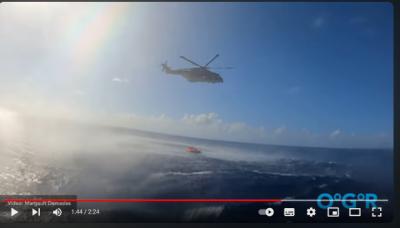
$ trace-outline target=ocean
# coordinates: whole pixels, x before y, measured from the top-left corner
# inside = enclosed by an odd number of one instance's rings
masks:
[[[264,198],[287,199],[314,199],[322,192],[335,193],[376,193],[381,198],[392,198],[393,176],[393,151],[389,149],[346,149],[301,147],[232,142],[177,136],[119,127],[104,126],[61,121],[44,122],[30,119],[2,136],[0,143],[0,195],[64,195],[76,195],[82,198]],[[80,206],[101,208],[105,215],[95,221],[259,221],[260,217],[253,213],[260,205],[244,204],[239,205],[218,203],[212,204],[203,203],[169,204],[140,203],[136,204],[93,204],[88,203]],[[201,153],[195,154],[184,151],[189,145],[200,149]]]

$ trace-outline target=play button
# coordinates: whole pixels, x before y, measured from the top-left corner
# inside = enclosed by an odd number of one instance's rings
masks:
[[[11,216],[13,216],[17,214],[19,212],[13,208],[11,208]]]

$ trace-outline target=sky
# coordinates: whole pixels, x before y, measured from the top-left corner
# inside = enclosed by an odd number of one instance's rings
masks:
[[[94,120],[146,130],[194,137],[273,144],[334,147],[393,148],[393,39],[392,6],[388,3],[1,3],[0,9],[0,112],[33,113],[39,115]],[[178,76],[167,75],[161,71],[160,64],[166,61],[172,69],[191,67],[189,63],[182,61],[178,56],[183,55],[203,65],[217,53],[221,55],[210,66],[231,66],[235,69],[218,71],[225,80],[221,84],[191,83]]]

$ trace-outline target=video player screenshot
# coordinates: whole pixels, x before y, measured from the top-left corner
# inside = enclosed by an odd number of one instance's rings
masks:
[[[359,223],[393,227],[397,220],[396,161],[396,95],[398,78],[397,15],[398,5],[393,2],[266,1],[256,2],[0,2],[0,226],[19,223],[40,224],[63,223],[182,223],[193,224],[216,223],[276,224],[283,223],[290,227],[300,223]]]

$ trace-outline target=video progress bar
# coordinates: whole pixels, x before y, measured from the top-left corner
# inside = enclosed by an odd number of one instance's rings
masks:
[[[134,198],[124,199],[117,198],[109,199],[90,199],[86,198],[78,199],[38,199],[24,198],[12,199],[8,198],[10,199],[5,199],[2,201],[7,203],[14,202],[65,202],[88,203],[94,202],[99,203],[278,203],[282,202],[282,199],[221,199],[217,198],[211,199],[189,199],[191,198],[183,199],[182,198],[176,199],[172,199],[168,198],[164,199],[138,199]]]
[[[146,199],[128,198],[120,199],[122,198],[103,199],[105,198],[99,199],[88,198],[76,199],[41,199],[23,198],[13,199],[9,198],[2,201],[6,203],[17,202],[60,202],[93,203],[271,203],[294,202],[357,202],[387,202],[390,200],[386,199],[332,199],[334,200],[326,199],[263,199],[226,199],[222,198],[204,199],[189,199],[191,198],[183,199],[168,199]]]

